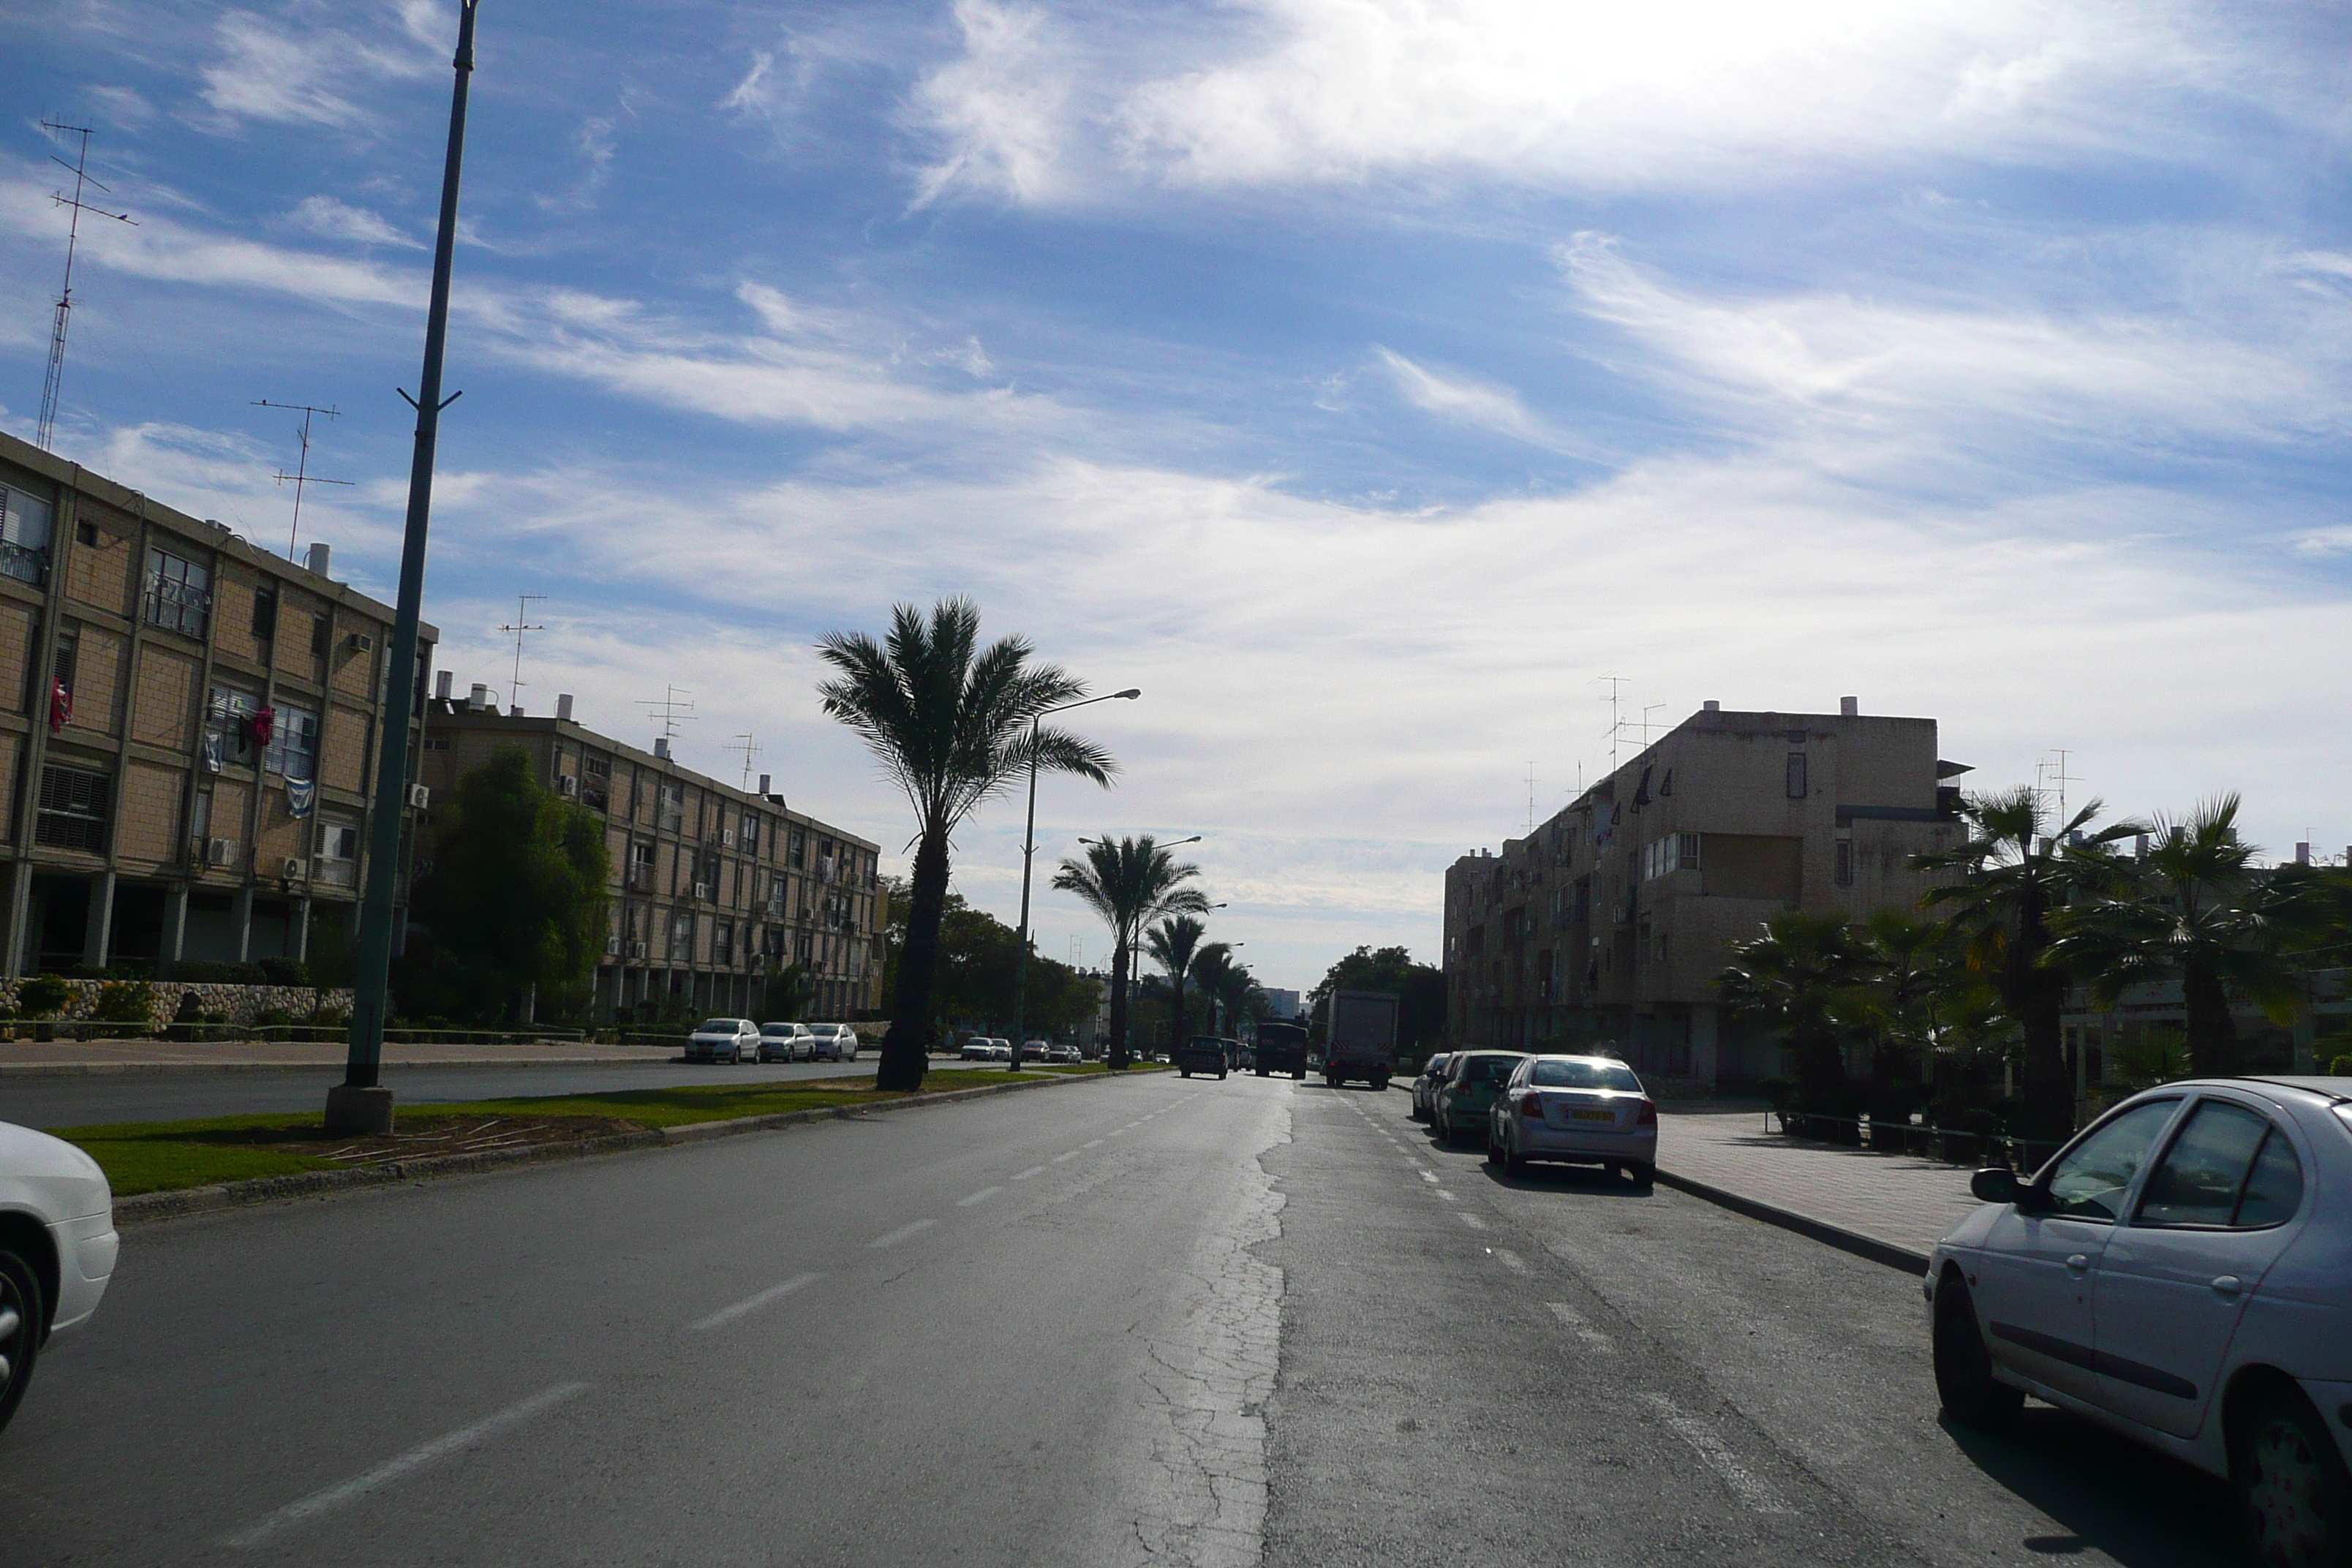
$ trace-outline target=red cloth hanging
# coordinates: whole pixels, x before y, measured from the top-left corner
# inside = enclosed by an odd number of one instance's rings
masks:
[[[255,746],[266,748],[270,742],[274,729],[275,708],[264,706],[257,710],[247,721],[248,737]]]
[[[60,731],[72,719],[72,694],[70,689],[63,679],[54,680],[49,713],[49,725],[53,733]]]

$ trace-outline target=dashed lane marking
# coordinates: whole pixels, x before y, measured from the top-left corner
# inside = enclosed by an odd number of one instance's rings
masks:
[[[1667,1394],[1652,1392],[1644,1396],[1667,1426],[1686,1443],[1733,1495],[1752,1511],[1766,1514],[1788,1514],[1795,1511],[1780,1500],[1771,1489],[1743,1467],[1711,1426],[1681,1410]]]
[[[1548,1308],[1578,1339],[1595,1351],[1604,1353],[1613,1353],[1616,1349],[1612,1337],[1593,1327],[1580,1314],[1566,1303],[1547,1302]]]
[[[1013,1176],[1011,1180],[1017,1181],[1025,1180],[1045,1171],[1046,1166],[1041,1164],[1028,1168]]]
[[[937,1219],[924,1218],[910,1223],[868,1243],[869,1247],[878,1249],[892,1247],[937,1225]]]
[[[717,1328],[766,1306],[818,1280],[822,1276],[813,1272],[799,1275],[718,1310],[690,1325],[691,1330],[698,1331]]]
[[[1100,1145],[1105,1140],[1098,1138],[1087,1142],[1081,1145],[1081,1149],[1090,1149]]]
[[[1440,1179],[1434,1173],[1427,1169],[1423,1168],[1419,1170],[1419,1173],[1424,1181],[1436,1185]]]
[[[956,1206],[962,1207],[971,1206],[996,1194],[1004,1190],[1002,1185],[992,1185],[959,1199]]]
[[[1076,1157],[1080,1151],[1073,1150],[1053,1156],[1050,1163],[1062,1163]]]
[[[1490,1249],[1496,1259],[1514,1273],[1526,1274],[1529,1271],[1527,1263],[1515,1252],[1507,1248],[1498,1247]],[[1472,1216],[1463,1215],[1465,1219]]]
[[[1456,1216],[1470,1228],[1482,1231],[1489,1228],[1486,1221],[1479,1216],[1463,1212]]]

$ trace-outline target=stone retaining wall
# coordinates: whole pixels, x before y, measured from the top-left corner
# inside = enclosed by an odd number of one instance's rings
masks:
[[[263,1014],[277,1011],[306,1019],[322,1002],[329,1009],[348,1015],[354,1002],[351,989],[165,981],[129,983],[146,984],[149,994],[149,1022],[159,1028],[173,1022],[185,993],[195,993],[197,1010],[233,1026],[253,1025]],[[108,984],[123,983],[89,979],[68,979],[70,999],[56,1016],[59,1022],[90,1018],[100,991]],[[0,979],[0,1005],[16,1011],[20,979]]]

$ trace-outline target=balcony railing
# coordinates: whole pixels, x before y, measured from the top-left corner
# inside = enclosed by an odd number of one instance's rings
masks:
[[[48,568],[48,552],[46,547],[28,547],[11,541],[0,540],[0,574],[37,587],[45,584]]]

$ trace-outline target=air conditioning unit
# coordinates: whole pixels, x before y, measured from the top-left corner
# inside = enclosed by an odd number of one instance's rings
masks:
[[[209,840],[205,859],[208,867],[226,868],[234,865],[236,848],[236,841],[227,837],[214,837]]]
[[[373,651],[375,645],[373,637],[366,634],[353,633],[347,637],[346,647],[353,653],[363,653]]]
[[[771,899],[766,904],[765,908],[769,919],[782,920],[786,913],[786,901],[782,899]]]
[[[735,847],[737,841],[735,829],[721,829],[720,841],[723,847],[731,848]]]
[[[642,941],[635,941],[627,943],[627,954],[631,959],[645,960],[648,955],[648,943]]]
[[[558,795],[567,799],[577,799],[580,788],[579,779],[572,775],[561,775],[555,780]]]
[[[288,880],[301,879],[306,876],[307,863],[303,858],[289,857],[282,860],[281,878]]]
[[[698,882],[693,884],[692,896],[695,900],[709,900],[712,897],[711,885],[708,883]]]
[[[621,940],[616,936],[608,936],[604,950],[606,956],[618,956],[621,951]]]
[[[422,784],[413,784],[409,786],[408,802],[410,808],[422,811],[428,808],[431,792],[429,786]]]

